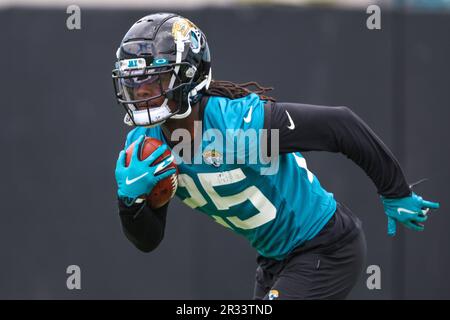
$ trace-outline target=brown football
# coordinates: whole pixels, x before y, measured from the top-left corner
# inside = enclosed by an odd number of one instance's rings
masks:
[[[147,197],[147,201],[149,206],[154,209],[160,208],[171,200],[175,194],[178,185],[177,181],[178,171],[177,165],[173,162],[161,172],[169,170],[171,168],[175,168],[177,172],[159,182],[158,182],[151,192]],[[139,156],[140,160],[146,159],[151,154],[161,145],[164,144],[160,140],[149,137],[146,137],[143,141]],[[134,142],[126,149],[126,165],[128,167],[135,144]],[[170,149],[168,149],[150,165],[154,166],[167,157],[171,155]]]

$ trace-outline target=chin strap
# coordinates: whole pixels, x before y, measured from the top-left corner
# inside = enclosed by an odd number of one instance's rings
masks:
[[[126,113],[124,119],[124,123],[130,126],[136,126],[134,125],[141,126],[152,127],[164,123],[167,119],[171,117],[173,113],[171,111],[168,105],[168,99],[166,98],[163,103],[160,107],[148,109],[140,110],[135,110],[133,105],[130,107],[133,119],[132,120],[129,114],[130,113]]]

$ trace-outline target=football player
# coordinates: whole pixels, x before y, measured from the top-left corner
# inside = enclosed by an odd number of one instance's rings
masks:
[[[168,148],[173,149],[179,143],[188,144],[193,152],[180,156],[185,160],[178,163],[178,187],[176,194],[185,204],[206,214],[222,225],[245,237],[258,252],[254,299],[341,299],[348,295],[365,266],[366,244],[360,220],[344,205],[336,200],[332,193],[327,192],[308,168],[301,152],[314,151],[341,152],[365,171],[377,188],[388,220],[388,233],[394,236],[397,222],[417,231],[423,230],[429,209],[437,209],[439,204],[425,200],[411,190],[397,161],[389,149],[359,117],[347,107],[329,107],[290,103],[279,103],[265,94],[269,90],[254,83],[239,84],[212,80],[210,51],[204,33],[192,22],[176,14],[158,13],[144,17],[136,22],[125,35],[117,52],[117,62],[112,74],[117,98],[126,111],[124,122],[134,128],[127,136],[125,149],[135,141],[135,147],[129,165],[125,166],[125,151],[121,151],[116,166],[119,212],[125,235],[139,249],[145,252],[153,251],[163,239],[168,205],[153,210],[144,199],[158,182],[174,173],[174,169],[156,171],[156,164],[151,164]],[[236,149],[214,145],[201,134],[211,129],[227,138],[227,130],[238,132],[236,140],[245,139],[245,132],[253,131],[257,150],[263,145],[263,138],[268,140],[268,150],[277,145],[277,169],[269,174],[264,173],[267,163],[258,158],[255,163],[232,161]],[[142,161],[137,155],[145,136],[155,138],[165,143]],[[183,129],[190,134],[191,141],[176,141],[171,137],[176,129]],[[250,151],[244,149],[244,159],[248,158]],[[202,129],[196,131],[196,123],[201,123]]]

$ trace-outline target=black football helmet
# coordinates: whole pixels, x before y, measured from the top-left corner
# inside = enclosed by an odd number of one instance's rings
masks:
[[[211,79],[211,62],[209,48],[204,33],[190,21],[176,14],[168,13],[156,13],[144,17],[138,20],[125,35],[117,51],[117,61],[112,75],[117,101],[123,105],[126,111],[124,122],[129,125],[150,127],[161,124],[169,118],[179,119],[187,117],[191,111],[191,105],[197,102],[201,97],[202,91],[208,89]],[[145,84],[152,84],[156,87],[159,82],[159,89],[154,96],[139,97],[135,92]],[[168,105],[169,100],[174,101],[177,106],[176,110],[171,110]],[[165,101],[161,104],[155,104],[156,99],[160,101],[162,96]]]

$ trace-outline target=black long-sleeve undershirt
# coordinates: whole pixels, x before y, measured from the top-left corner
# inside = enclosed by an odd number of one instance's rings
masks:
[[[164,236],[168,204],[167,204],[160,208],[156,209],[151,209],[146,203],[136,204],[130,207],[128,207],[118,198],[119,213],[122,225],[122,228],[127,238],[140,250],[144,252],[149,252],[155,249],[161,242]]]
[[[338,152],[344,154],[362,168],[371,179],[377,188],[379,194],[391,198],[404,197],[410,195],[410,190],[400,166],[393,154],[381,140],[369,127],[366,123],[347,107],[331,107],[292,103],[267,103],[265,107],[265,129],[279,129],[279,153],[286,153],[298,151],[321,151]]]

